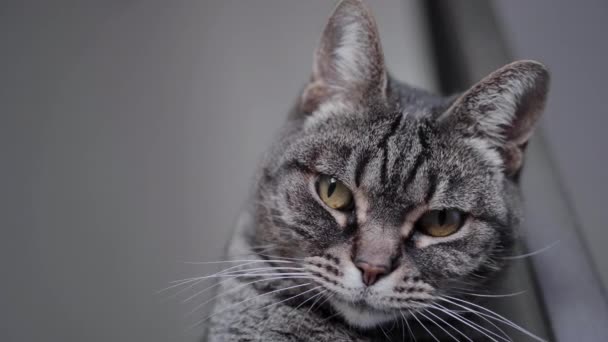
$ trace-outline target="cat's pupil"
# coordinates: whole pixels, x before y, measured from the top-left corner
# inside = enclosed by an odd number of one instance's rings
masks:
[[[438,212],[438,220],[439,226],[444,226],[446,222],[446,210],[442,210]]]
[[[335,190],[337,186],[337,182],[334,178],[330,178],[329,183],[330,183],[327,190],[327,196],[328,198],[331,197]]]

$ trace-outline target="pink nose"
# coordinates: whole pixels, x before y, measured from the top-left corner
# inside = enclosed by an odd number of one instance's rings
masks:
[[[364,284],[368,286],[372,285],[382,276],[388,273],[388,267],[380,265],[372,265],[366,262],[360,261],[355,262],[356,267],[360,269],[362,273],[362,279]]]

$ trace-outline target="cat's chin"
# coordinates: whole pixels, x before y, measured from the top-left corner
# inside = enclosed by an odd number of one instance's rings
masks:
[[[332,306],[337,310],[345,321],[351,325],[363,329],[370,329],[389,322],[395,320],[395,314],[375,309],[365,304],[358,304],[345,301],[338,299],[332,299],[331,302]]]

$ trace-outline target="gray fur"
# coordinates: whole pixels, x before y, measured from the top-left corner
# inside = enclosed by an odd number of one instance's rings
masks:
[[[503,256],[508,255],[521,217],[521,204],[517,181],[523,151],[544,104],[549,75],[541,64],[529,61],[515,62],[495,72],[456,99],[439,97],[395,81],[386,72],[374,21],[368,8],[358,0],[344,0],[337,7],[324,33],[315,61],[313,76],[280,136],[263,161],[250,209],[244,214],[230,246],[230,258],[261,261],[242,269],[292,266],[298,270],[275,269],[268,272],[278,275],[300,273],[289,279],[264,281],[265,276],[236,277],[224,282],[209,325],[209,341],[372,341],[390,335],[396,340],[412,332],[420,342],[430,336],[416,321],[421,318],[436,336],[445,337],[444,332],[423,317],[431,305],[441,303],[440,296],[463,297],[455,288],[488,288],[495,274],[504,267]],[[446,238],[431,238],[415,230],[413,223],[426,209],[456,208],[468,213],[469,219],[460,231]],[[356,208],[352,213],[336,212],[324,206],[314,191],[314,181],[319,174],[333,175],[355,193]],[[362,284],[352,258],[362,253],[371,258],[390,259],[393,266],[390,273],[368,288]],[[431,311],[476,340],[478,332],[437,311]],[[334,49],[343,47],[345,41],[355,45],[348,47],[358,63],[345,67],[335,65],[351,62]],[[358,35],[344,40],[345,28],[354,26]],[[406,330],[401,318],[406,318],[411,328]],[[280,289],[306,284],[289,290]]]

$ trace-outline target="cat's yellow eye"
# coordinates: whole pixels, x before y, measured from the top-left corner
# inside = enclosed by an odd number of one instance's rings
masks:
[[[321,175],[317,182],[317,192],[320,199],[330,208],[338,210],[348,210],[352,208],[353,204],[353,196],[351,191],[341,182],[333,177],[325,175]]]
[[[434,237],[443,237],[451,235],[460,229],[464,223],[465,219],[465,214],[458,210],[454,209],[445,209],[441,210],[433,210],[426,213],[417,221],[416,226],[418,230],[427,235]]]

